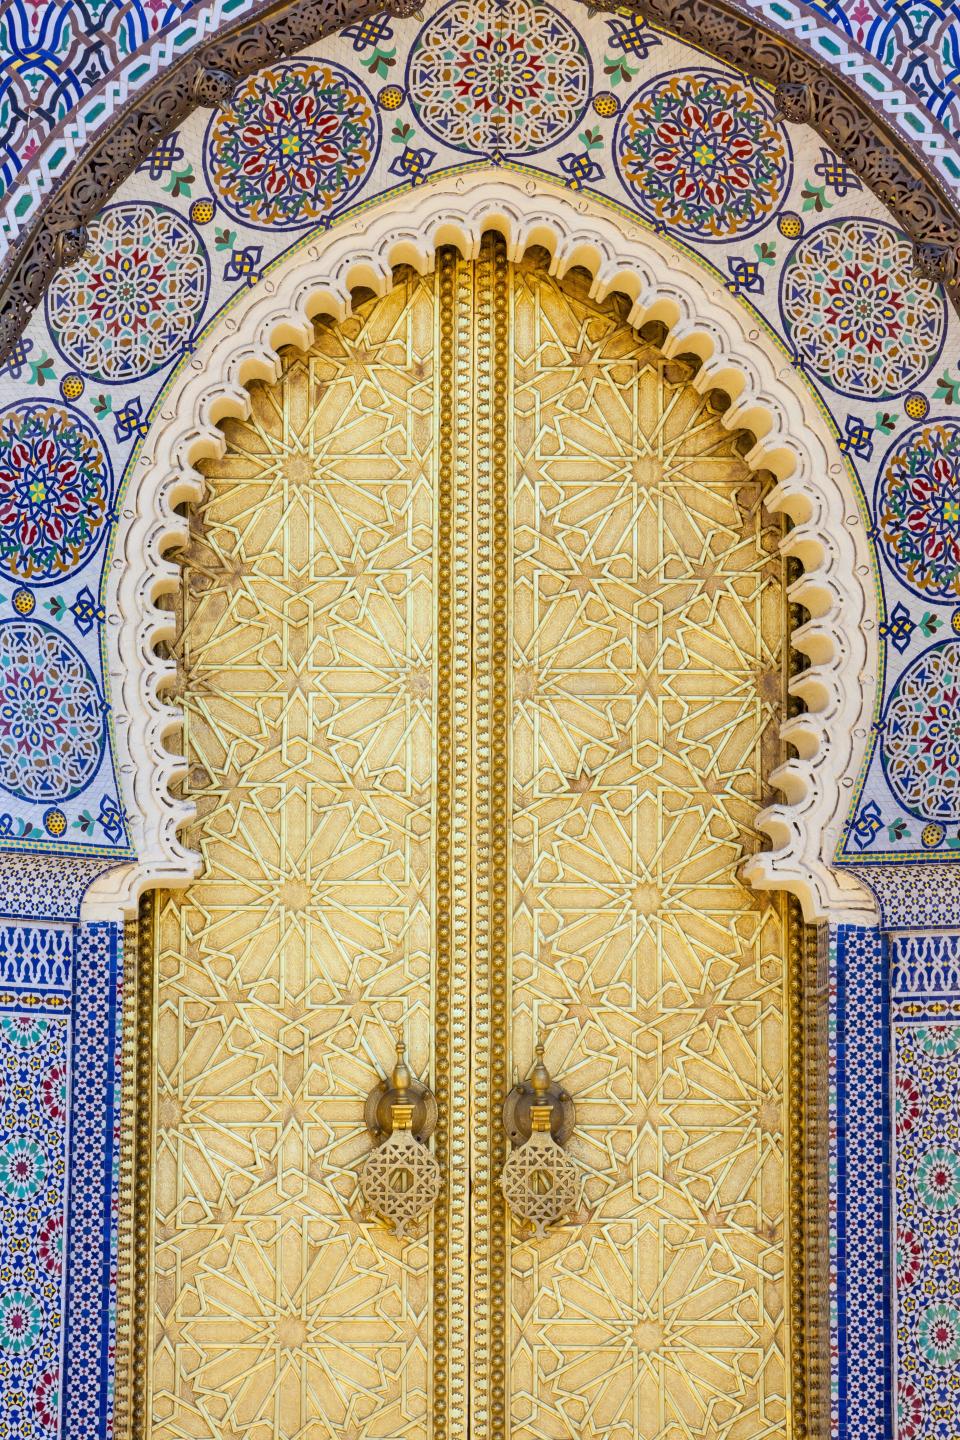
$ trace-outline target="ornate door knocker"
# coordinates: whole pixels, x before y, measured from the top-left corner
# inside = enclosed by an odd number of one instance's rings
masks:
[[[382,1078],[367,1096],[364,1115],[367,1128],[377,1143],[360,1168],[359,1183],[367,1215],[379,1220],[400,1237],[433,1208],[439,1193],[441,1177],[439,1165],[426,1144],[437,1123],[437,1103],[430,1089],[411,1075],[405,1060],[405,1045],[402,1032],[398,1032],[396,1051],[397,1059],[391,1078]]]
[[[578,1204],[581,1188],[581,1175],[578,1167],[562,1148],[573,1133],[576,1112],[572,1098],[550,1075],[544,1063],[544,1044],[542,1033],[536,1049],[535,1063],[528,1079],[514,1085],[505,1100],[503,1108],[504,1129],[514,1146],[501,1175],[501,1187],[508,1205],[517,1220],[531,1227],[535,1235],[543,1237],[548,1227],[565,1217]]]

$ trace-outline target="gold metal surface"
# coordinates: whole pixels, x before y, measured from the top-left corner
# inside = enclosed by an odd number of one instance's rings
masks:
[[[427,1434],[436,1291],[449,1262],[426,1241],[400,1242],[361,1223],[355,1166],[370,1147],[363,1120],[364,1096],[392,1059],[394,1026],[405,1017],[413,1066],[444,1097],[432,1065],[437,914],[433,852],[440,803],[435,773],[437,625],[436,296],[434,281],[410,279],[340,328],[320,327],[309,354],[287,356],[279,385],[253,387],[251,419],[226,425],[227,453],[210,468],[208,496],[192,515],[177,653],[181,663],[190,791],[199,806],[193,838],[203,850],[204,874],[186,893],[165,895],[157,919],[156,1071],[149,1436],[255,1440],[423,1436]]]
[[[807,1063],[802,1032],[809,958],[784,901],[745,890],[736,869],[752,849],[786,696],[785,585],[779,526],[761,506],[763,482],[740,458],[750,444],[691,383],[695,370],[629,329],[620,300],[595,304],[575,277],[558,283],[534,260],[509,265],[502,241],[488,236],[476,263],[441,251],[434,276],[401,275],[387,297],[363,301],[345,324],[320,323],[308,354],[286,354],[277,385],[253,387],[251,419],[226,424],[227,453],[208,465],[208,495],[191,517],[177,648],[202,876],[185,893],[163,895],[139,936],[139,1085],[129,1087],[150,1182],[137,1184],[132,1333],[122,1371],[143,1440],[628,1440],[693,1435],[735,1440],[805,1434],[800,1375],[804,1326],[823,1301],[804,1287]],[[405,1017],[414,1067],[437,1094],[441,1188],[427,1238],[403,1243],[362,1221],[355,1170],[368,1149],[363,1098],[391,1062],[393,1027]],[[587,1178],[576,1220],[530,1244],[513,1235],[498,1184],[507,1151],[499,1110],[542,1025],[549,1026],[548,1063],[577,1099],[577,1128],[568,1148]],[[801,1199],[786,1210],[791,1165]]]
[[[508,1281],[512,1440],[558,1436],[754,1436],[783,1433],[787,1426],[785,1063],[785,911],[780,899],[750,892],[737,881],[737,864],[759,843],[754,827],[765,775],[780,753],[778,726],[785,697],[782,532],[761,506],[761,488],[709,398],[696,394],[687,367],[636,341],[615,312],[523,265],[512,291],[514,360],[512,855],[510,1010],[513,1051],[526,1059],[538,1026],[549,1025],[548,1061],[577,1099],[578,1124],[568,1150],[588,1172],[584,1207],[574,1231],[538,1246],[513,1246]]]

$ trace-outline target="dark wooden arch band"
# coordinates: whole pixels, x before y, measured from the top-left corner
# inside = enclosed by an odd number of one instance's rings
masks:
[[[197,108],[222,103],[240,79],[282,56],[297,54],[332,32],[385,10],[398,19],[417,13],[415,0],[273,0],[174,64],[128,102],[78,160],[13,247],[0,275],[0,363],[8,356],[58,266],[78,257],[85,245],[84,227],[163,137]],[[949,197],[922,157],[912,154],[872,106],[837,74],[753,16],[722,0],[636,0],[629,6],[605,3],[593,7],[626,14],[635,13],[749,75],[776,86],[778,108],[787,120],[810,125],[880,199],[914,243],[916,272],[943,284],[960,314],[960,205]]]

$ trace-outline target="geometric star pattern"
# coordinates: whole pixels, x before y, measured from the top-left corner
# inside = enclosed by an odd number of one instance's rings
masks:
[[[753,1436],[784,1431],[786,1408],[785,1342],[784,913],[778,898],[753,893],[736,878],[739,861],[760,846],[754,820],[764,797],[763,776],[779,758],[784,684],[784,576],[779,521],[763,509],[760,486],[713,406],[689,384],[690,370],[634,338],[616,309],[524,265],[515,295],[514,689],[512,842],[514,897],[512,1006],[515,1050],[528,1054],[538,1025],[548,1027],[548,1065],[577,1099],[577,1129],[568,1149],[588,1172],[580,1222],[560,1240],[515,1248],[511,1278],[514,1436]]]
[[[531,1244],[511,1236],[506,1296],[510,1438],[700,1435],[742,1440],[786,1430],[785,908],[739,883],[736,867],[760,844],[755,828],[784,705],[784,577],[779,522],[762,508],[762,484],[689,369],[628,328],[622,302],[594,303],[576,280],[554,281],[533,261],[509,267],[511,393],[507,429],[512,472],[510,1062],[529,1060],[537,1026],[547,1027],[547,1063],[577,1100],[577,1128],[569,1150],[585,1174],[584,1199],[572,1222]],[[158,910],[151,1440],[313,1440],[430,1437],[433,1276],[429,1238],[401,1242],[363,1220],[356,1175],[370,1144],[362,1123],[363,1096],[390,1062],[393,1024],[406,1024],[414,1073],[433,1080],[436,774],[437,279],[403,274],[385,298],[364,302],[342,326],[320,320],[309,352],[284,354],[280,381],[252,387],[250,418],[226,423],[226,454],[207,464],[207,494],[192,515],[176,646],[202,876]],[[470,1085],[490,1062],[475,1050]]]
[[[392,1054],[392,1025],[405,1019],[414,1069],[423,1074],[428,1048],[431,958],[432,652],[432,298],[430,282],[398,287],[363,320],[319,328],[309,355],[287,354],[279,385],[254,387],[250,420],[227,424],[227,455],[209,466],[207,499],[192,514],[178,647],[191,795],[199,806],[193,838],[203,853],[204,873],[185,893],[166,895],[159,918],[152,1440],[201,1434],[215,1440],[423,1435],[428,1333],[427,1244],[403,1243],[361,1224],[355,1169],[370,1147],[362,1122],[363,1099]]]

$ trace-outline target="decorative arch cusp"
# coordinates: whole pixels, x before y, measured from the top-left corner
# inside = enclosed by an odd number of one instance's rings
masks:
[[[133,913],[139,896],[151,887],[184,885],[196,874],[199,860],[177,837],[192,810],[169,790],[186,763],[164,743],[179,726],[179,711],[162,696],[176,670],[155,648],[172,637],[172,614],[155,603],[180,585],[180,568],[165,552],[187,540],[186,523],[176,508],[203,495],[198,462],[224,451],[220,421],[249,414],[248,385],[278,379],[280,347],[308,348],[316,317],[347,318],[355,289],[386,293],[398,264],[426,273],[445,244],[475,257],[485,230],[503,234],[512,260],[538,245],[550,253],[552,274],[582,266],[592,277],[591,294],[599,301],[615,290],[631,299],[630,323],[661,322],[665,354],[698,356],[697,389],[721,392],[729,402],[723,422],[757,437],[744,460],[776,477],[765,503],[792,521],[784,548],[803,568],[789,594],[811,617],[792,632],[791,643],[808,661],[790,687],[806,708],[781,728],[796,754],[770,776],[784,797],[758,817],[772,845],[744,865],[744,877],[756,887],[788,890],[799,897],[807,920],[873,919],[874,904],[853,874],[832,867],[831,859],[866,742],[877,674],[877,612],[864,526],[836,444],[781,355],[722,290],[708,286],[693,265],[666,245],[582,197],[574,201],[544,183],[491,169],[389,200],[301,246],[214,326],[172,386],[131,464],[107,580],[107,671],[114,717],[117,773],[138,859],[98,877],[84,899],[84,918],[116,918]]]

